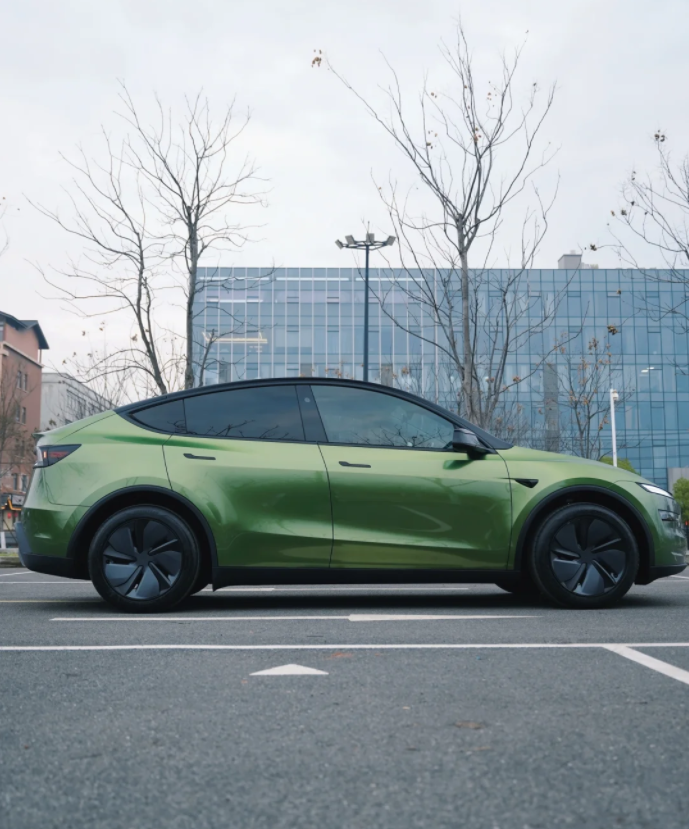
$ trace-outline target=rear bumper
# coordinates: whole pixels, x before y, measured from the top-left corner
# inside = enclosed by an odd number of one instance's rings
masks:
[[[20,521],[15,526],[15,530],[19,551],[20,564],[33,571],[69,578],[75,578],[75,560],[71,558],[33,554],[26,533]]]

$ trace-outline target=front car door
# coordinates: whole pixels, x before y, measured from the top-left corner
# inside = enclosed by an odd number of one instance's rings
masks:
[[[470,569],[503,568],[507,565],[511,528],[511,498],[507,467],[498,453],[474,458],[451,449],[454,423],[433,411],[392,393],[332,384],[311,384],[327,439],[321,448],[330,479],[334,532],[332,568],[461,568]]]
[[[332,543],[332,522],[327,473],[318,445],[306,442],[294,384],[275,384],[202,392],[183,398],[183,427],[163,446],[171,487],[194,503],[209,521],[215,537],[219,566],[288,567],[329,567]]]

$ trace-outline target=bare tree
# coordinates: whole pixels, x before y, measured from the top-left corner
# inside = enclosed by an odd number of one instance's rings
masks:
[[[684,288],[681,299],[646,300],[641,309],[657,320],[669,317],[680,321],[685,331],[689,326],[689,278],[686,273],[689,266],[689,154],[677,161],[673,158],[664,132],[658,128],[653,137],[657,155],[657,166],[653,172],[644,174],[632,169],[622,188],[623,206],[611,211],[613,219],[609,225],[614,241],[614,245],[623,262],[640,271],[643,279],[648,282],[678,284]],[[659,259],[660,269],[645,267],[639,264],[638,250],[652,250]],[[591,244],[589,248],[594,251],[603,246]]]
[[[619,368],[608,343],[603,343],[594,337],[587,344],[586,352],[579,355],[569,353],[564,346],[560,350],[558,380],[565,405],[560,437],[561,448],[581,457],[597,460],[605,454],[604,443],[610,423],[610,407],[609,388],[617,384],[618,404],[622,407],[632,397],[633,390],[623,387],[613,378],[620,378]]]
[[[235,214],[247,206],[264,204],[256,168],[251,160],[243,156],[235,158],[235,143],[249,122],[249,115],[238,119],[232,102],[217,121],[212,118],[209,101],[200,95],[187,102],[186,110],[178,119],[157,100],[157,122],[151,125],[144,122],[124,84],[120,96],[127,135],[116,143],[103,128],[102,160],[93,160],[80,148],[76,160],[67,160],[75,174],[68,194],[74,215],[65,220],[60,212],[39,206],[39,210],[85,244],[83,258],[48,279],[67,303],[82,316],[127,315],[132,328],[129,344],[107,355],[109,370],[143,375],[139,382],[163,393],[178,387],[190,388],[203,373],[209,350],[195,340],[195,302],[209,283],[198,266],[205,253],[239,248],[247,241],[250,228]],[[222,327],[229,331],[237,328],[233,315],[228,311]],[[178,310],[183,316],[181,326],[174,319]]]
[[[31,436],[33,430],[38,424],[27,423],[27,413],[26,400],[34,389],[20,382],[18,378],[27,378],[26,367],[22,358],[18,357],[4,366],[0,378],[0,480],[12,472],[30,468],[34,458],[34,442]]]
[[[539,150],[541,129],[554,101],[554,86],[542,97],[537,84],[533,84],[522,106],[515,101],[515,87],[523,46],[501,61],[499,82],[482,84],[476,78],[464,29],[459,22],[455,45],[440,47],[452,77],[448,91],[435,91],[426,78],[417,103],[409,108],[394,69],[391,84],[384,90],[389,114],[382,114],[330,65],[341,82],[352,92],[394,143],[411,169],[417,185],[403,192],[393,178],[378,189],[400,241],[402,270],[390,269],[389,287],[378,296],[384,312],[397,326],[429,343],[452,368],[458,383],[457,409],[475,423],[490,429],[499,417],[505,418],[516,388],[538,370],[556,345],[543,336],[552,324],[563,291],[547,297],[534,296],[528,286],[528,273],[548,227],[548,216],[558,188],[544,201],[533,179],[553,158],[555,151],[548,146]],[[495,271],[490,266],[508,210],[521,212],[520,250],[515,269]],[[519,353],[533,346],[543,356],[521,373],[515,369]],[[407,313],[403,319],[395,309],[395,302],[406,304]],[[531,205],[518,206],[527,189],[531,195]]]

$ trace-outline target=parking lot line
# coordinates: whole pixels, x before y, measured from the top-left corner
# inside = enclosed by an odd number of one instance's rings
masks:
[[[346,651],[355,650],[521,650],[590,649],[641,648],[689,647],[689,642],[638,642],[634,643],[501,643],[497,644],[459,643],[351,644],[334,643],[282,644],[135,644],[103,645],[0,645],[0,653],[23,652],[100,651],[135,651],[140,650],[163,651],[182,651],[187,650],[210,651],[282,651],[319,650],[323,651],[338,650]]]
[[[31,573],[35,571],[26,570],[22,570],[24,571],[14,572],[10,573],[0,574],[0,578],[7,577],[13,577],[31,574]]]
[[[685,684],[689,685],[689,671],[687,671],[633,649],[629,646],[621,645],[606,645],[606,649],[635,662]]]
[[[185,616],[175,617],[164,615],[77,617],[53,617],[51,621],[62,622],[198,622],[268,621],[343,620],[354,622],[422,621],[453,620],[529,619],[542,618],[539,616],[522,614],[516,615],[494,614],[390,614],[351,614],[349,615],[282,615],[260,616],[253,615],[245,616]]]
[[[91,587],[92,583],[90,581],[78,580],[60,581],[44,580],[31,580],[27,581],[18,581],[14,582],[10,581],[0,583],[0,586],[14,585],[29,586],[36,584],[50,584],[56,586],[87,586]]]

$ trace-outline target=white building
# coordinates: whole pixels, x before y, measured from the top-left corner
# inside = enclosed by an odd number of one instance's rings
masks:
[[[44,372],[42,378],[40,430],[46,431],[66,425],[75,421],[98,413],[113,407],[108,401],[84,384],[67,374],[56,372]]]

